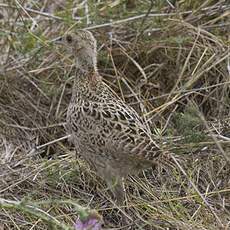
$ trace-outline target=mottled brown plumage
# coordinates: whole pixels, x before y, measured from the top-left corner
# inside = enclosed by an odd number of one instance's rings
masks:
[[[72,34],[72,33],[64,35],[60,40],[65,46],[75,60],[77,71],[73,88],[72,98],[68,108],[67,117],[67,129],[78,153],[86,160],[101,177],[105,179],[109,186],[115,194],[118,201],[123,202],[124,196],[122,178],[130,174],[135,174],[139,171],[157,163],[160,153],[159,149],[156,144],[152,141],[144,123],[136,111],[121,100],[103,81],[97,70],[97,59],[96,40],[89,31],[82,30]]]

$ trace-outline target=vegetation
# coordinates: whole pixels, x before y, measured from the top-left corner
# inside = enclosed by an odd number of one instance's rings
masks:
[[[0,4],[0,191],[0,229],[73,229],[78,217],[87,215],[93,209],[103,217],[105,229],[122,229],[121,224],[122,216],[126,216],[130,224],[123,229],[230,229],[230,83],[229,21],[230,6],[227,0],[190,0],[186,1],[182,0],[113,0],[60,1],[50,0],[42,1],[2,0]],[[70,98],[74,72],[74,62],[58,52],[49,41],[69,30],[84,28],[91,30],[98,40],[99,56],[98,70],[105,80],[120,97],[132,106],[142,115],[152,131],[153,137],[159,141],[163,149],[174,154],[176,163],[173,167],[144,170],[140,175],[130,176],[126,182],[126,207],[117,208],[105,184],[75,152],[73,147],[67,140],[65,130],[65,114]]]

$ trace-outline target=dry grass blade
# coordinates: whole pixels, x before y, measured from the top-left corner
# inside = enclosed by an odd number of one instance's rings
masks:
[[[63,1],[57,0],[35,1],[3,0],[0,4],[0,189],[0,229],[73,229],[80,215],[77,208],[87,210],[95,209],[103,216],[105,229],[122,229],[121,220],[125,215],[129,223],[124,229],[200,229],[204,230],[229,229],[230,203],[230,169],[229,165],[230,139],[230,99],[229,4],[227,0],[213,1],[149,1],[137,0],[115,1],[95,0]],[[57,50],[50,41],[61,34],[83,28],[91,30],[100,44],[98,69],[104,80],[125,102],[133,107],[144,119],[149,128],[150,135],[165,153],[172,153],[173,159],[165,160],[164,164],[128,178],[126,182],[126,205],[118,208],[111,198],[108,188],[83,159],[77,155],[68,140],[65,129],[66,121],[66,110],[71,97],[71,91],[75,70],[74,61]]]

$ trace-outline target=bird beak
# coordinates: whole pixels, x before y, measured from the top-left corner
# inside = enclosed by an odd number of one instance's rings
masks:
[[[62,44],[63,43],[63,39],[60,35],[60,37],[58,37],[54,39],[50,40],[50,43],[58,44]]]

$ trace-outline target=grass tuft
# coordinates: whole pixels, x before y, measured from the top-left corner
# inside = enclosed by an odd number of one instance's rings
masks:
[[[229,183],[230,135],[229,20],[229,4],[226,0],[216,1],[147,1],[139,0],[111,1],[97,0],[77,1],[13,1],[3,0],[0,4],[0,185],[0,229],[72,229],[79,217],[92,215],[91,208],[103,217],[105,229],[121,229],[121,219],[125,214],[130,224],[124,229],[205,229],[212,230],[229,228],[230,187]],[[161,142],[165,151],[173,153],[174,167],[149,169],[137,175],[130,176],[126,181],[126,206],[118,208],[112,199],[109,191],[104,183],[76,153],[65,137],[65,125],[66,109],[70,100],[75,64],[47,42],[69,30],[76,30],[80,28],[90,29],[95,35],[98,41],[99,51],[98,69],[103,78],[123,100],[137,110],[145,120],[154,137]]]

